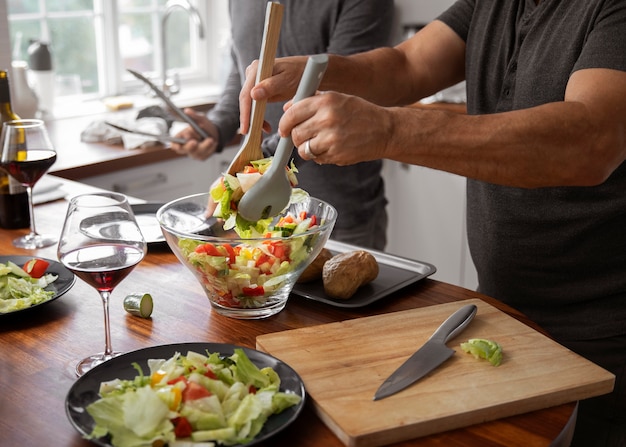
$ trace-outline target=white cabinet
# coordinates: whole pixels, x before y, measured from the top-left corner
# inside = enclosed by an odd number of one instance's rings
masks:
[[[141,167],[126,169],[107,174],[81,179],[81,182],[109,190],[119,192],[148,201],[161,202],[167,202],[188,195],[208,191],[212,183],[227,167],[234,154],[231,148],[220,154],[216,155],[205,161],[194,160],[184,157],[162,162],[148,164]]]
[[[406,257],[434,264],[438,270],[432,278],[472,289],[476,289],[477,283],[476,272],[468,251],[465,221],[466,202],[465,197],[465,178],[443,172],[386,160],[384,170],[387,196],[389,201],[388,209],[389,219],[387,252]]]
[[[474,290],[478,283],[475,269],[468,250],[465,222],[465,178],[451,174],[426,168],[385,160],[384,174],[387,192],[389,221],[386,252],[434,264],[437,270],[433,278]],[[410,24],[427,24],[453,4],[455,0],[396,0],[397,27],[396,32],[398,41],[407,37],[402,34],[402,26]]]

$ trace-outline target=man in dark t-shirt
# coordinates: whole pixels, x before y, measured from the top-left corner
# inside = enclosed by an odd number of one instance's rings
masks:
[[[350,165],[363,161],[385,158],[451,172],[467,177],[467,222],[469,246],[478,272],[479,290],[524,312],[563,344],[616,374],[614,393],[581,402],[574,446],[626,446],[626,3],[622,0],[460,0],[410,39],[394,48],[380,49],[347,57],[332,56],[320,89],[326,92],[293,105],[280,120],[280,133],[291,133],[301,156],[323,164]],[[276,61],[274,76],[255,87],[249,77],[243,87],[241,103],[242,117],[249,109],[251,99],[291,97],[287,80],[300,76],[305,60],[287,57]],[[403,107],[463,80],[467,81],[468,115]],[[242,130],[247,131],[247,120],[242,120]]]

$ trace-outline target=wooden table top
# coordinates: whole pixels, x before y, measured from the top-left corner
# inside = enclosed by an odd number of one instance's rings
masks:
[[[524,316],[483,295],[448,284],[426,279],[395,293],[386,299],[360,309],[343,309],[292,296],[285,310],[269,319],[248,321],[230,319],[213,312],[199,284],[168,249],[153,250],[115,290],[111,298],[111,323],[113,348],[124,352],[156,345],[197,341],[234,344],[254,348],[257,336],[273,332],[473,298],[483,299],[528,324],[533,325]],[[72,289],[59,299],[33,310],[0,317],[0,446],[91,446],[71,426],[64,409],[66,395],[76,378],[73,371],[75,359],[104,350],[102,304],[95,290],[78,279]],[[423,446],[471,447],[500,446],[548,446],[561,431],[574,411],[576,404],[572,403],[397,444],[394,447]],[[339,447],[343,445],[306,404],[304,411],[295,422],[269,441],[263,443],[262,447]],[[36,221],[40,232],[60,233],[68,202],[60,200],[35,207]],[[135,318],[124,311],[121,298],[132,292],[149,292],[155,301],[151,319]],[[29,255],[56,260],[56,246],[32,251],[15,249],[11,241],[27,230],[0,230],[0,255]],[[65,187],[71,195],[95,189],[72,181]]]

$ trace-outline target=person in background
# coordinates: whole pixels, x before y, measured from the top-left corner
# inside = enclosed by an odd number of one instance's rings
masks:
[[[393,48],[379,49],[347,57],[332,56],[320,89],[325,92],[291,105],[280,120],[279,134],[291,136],[301,156],[319,163],[346,166],[379,159],[390,159],[467,176],[467,218],[468,238],[479,281],[479,291],[516,307],[548,331],[557,341],[617,375],[613,393],[580,402],[573,446],[626,447],[626,38],[626,3],[622,0],[505,0],[501,1],[459,0],[413,37]],[[252,65],[241,94],[242,133],[246,133],[251,99],[284,100],[292,97],[306,60],[296,57],[276,60],[273,76],[254,86]],[[468,115],[401,107],[433,94],[466,79]]]
[[[282,0],[284,12],[277,52],[277,56],[306,55],[322,53],[351,54],[390,44],[393,15],[393,0]],[[338,210],[338,218],[332,235],[333,239],[366,247],[382,250],[386,244],[387,214],[381,160],[368,161],[345,168],[329,165],[321,166],[303,159],[293,152],[299,186],[313,196],[331,203]],[[245,76],[245,70],[259,56],[263,34],[266,5],[266,0],[231,0],[229,4],[232,32],[232,68],[224,92],[215,107],[205,116],[188,109],[184,111],[194,118],[212,137],[201,141],[192,128],[183,129],[177,136],[189,140],[185,145],[172,144],[173,151],[204,161],[234,138],[239,128],[239,95]],[[266,155],[272,155],[278,143],[278,122],[283,112],[283,103],[267,104],[265,118],[274,133],[264,138],[263,149]]]

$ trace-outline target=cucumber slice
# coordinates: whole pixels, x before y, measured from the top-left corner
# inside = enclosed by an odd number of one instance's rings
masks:
[[[153,310],[153,299],[149,293],[134,293],[126,296],[124,300],[124,309],[132,315],[141,317],[142,318],[149,318]]]
[[[30,278],[30,275],[21,268],[21,267],[9,260],[6,265],[8,266],[13,274],[19,277],[26,278]]]

